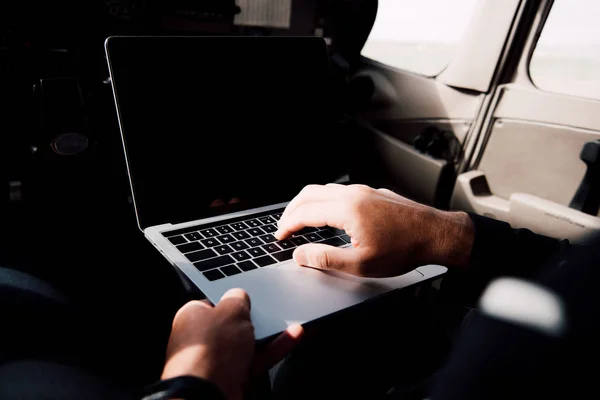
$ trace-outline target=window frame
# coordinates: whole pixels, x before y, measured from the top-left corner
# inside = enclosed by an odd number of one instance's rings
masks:
[[[554,8],[555,0],[547,0],[547,5],[544,11],[544,13],[535,33],[534,39],[531,43],[528,50],[527,56],[524,63],[519,67],[523,70],[518,74],[527,76],[529,85],[539,91],[545,93],[560,96],[572,97],[585,100],[600,101],[600,96],[594,97],[580,95],[562,91],[550,90],[541,86],[536,83],[531,70],[531,64],[540,39],[543,33],[551,13]]]
[[[425,78],[436,80],[448,86],[482,92],[489,92],[498,66],[503,60],[501,59],[507,44],[512,38],[510,34],[521,4],[524,0],[480,0],[474,10],[470,25],[466,30],[450,63],[438,75],[430,76],[412,71],[401,69],[361,55],[362,64],[371,65],[392,72],[414,75]]]
[[[456,53],[468,32],[470,28],[467,28],[461,37],[461,38],[455,45],[455,49],[453,52],[452,56],[440,71],[432,74],[429,74],[400,67],[390,64],[388,64],[382,61],[365,56],[362,53],[369,40],[367,39],[361,50],[360,55],[363,61],[366,62],[368,61],[373,62],[373,65],[384,67],[400,72],[407,73],[427,78],[435,79],[445,71],[452,62],[454,57],[455,57]],[[478,6],[483,0],[477,0],[476,4],[469,22],[471,25],[477,11]],[[375,19],[374,26],[377,21]]]

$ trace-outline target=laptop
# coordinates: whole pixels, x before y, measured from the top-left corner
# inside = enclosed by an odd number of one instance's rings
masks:
[[[343,143],[334,135],[329,80],[329,58],[324,39],[312,37],[110,37],[104,42],[138,225],[146,237],[171,264],[215,304],[228,289],[238,287],[248,291],[252,302],[251,316],[257,340],[266,340],[283,331],[290,324],[312,322],[396,290],[406,288],[440,276],[447,270],[444,266],[428,265],[398,277],[382,279],[359,278],[342,273],[300,267],[291,259],[294,248],[310,242],[342,247],[351,247],[349,236],[343,231],[329,227],[305,227],[288,240],[277,241],[273,235],[278,221],[287,203],[307,184],[333,182],[344,176],[346,166],[334,156]]]

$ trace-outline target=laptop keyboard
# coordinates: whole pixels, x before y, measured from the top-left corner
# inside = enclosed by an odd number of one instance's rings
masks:
[[[213,281],[292,259],[292,255],[295,248],[303,244],[312,243],[320,243],[338,247],[350,243],[350,238],[343,230],[327,227],[316,228],[312,227],[305,227],[286,240],[278,241],[272,234],[277,231],[277,222],[281,216],[281,212],[264,213],[242,219],[238,218],[233,222],[217,225],[213,224],[209,227],[205,225],[162,233],[181,252],[208,280]]]

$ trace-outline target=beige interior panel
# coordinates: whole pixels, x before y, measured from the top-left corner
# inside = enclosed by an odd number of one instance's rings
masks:
[[[455,186],[450,208],[474,213],[510,223],[513,228],[526,228],[543,235],[562,239],[566,238],[576,242],[583,240],[591,234],[600,231],[600,218],[595,217],[531,194],[521,193],[513,193],[508,200],[493,194],[490,189],[484,171],[470,171],[459,176]]]
[[[372,126],[379,130],[388,134],[410,145],[418,135],[428,128],[435,127],[443,131],[448,131],[452,133],[460,143],[464,143],[467,134],[473,122],[466,120],[424,119],[426,120],[410,120],[396,121],[382,120],[371,121]]]
[[[445,160],[436,160],[417,151],[412,147],[405,144],[390,136],[380,132],[375,132],[374,137],[375,145],[380,154],[383,161],[391,172],[396,184],[411,193],[415,200],[422,201],[428,204],[433,204],[441,172],[446,164]],[[406,171],[412,171],[411,174],[402,173]]]
[[[383,184],[417,201],[427,204],[431,204],[435,202],[436,191],[442,171],[447,164],[446,160],[440,160],[432,158],[419,152],[412,147],[395,138],[372,127],[367,127],[355,143],[357,147],[353,161],[368,181],[369,174],[385,181],[378,181],[377,184]]]
[[[552,0],[544,0],[534,6],[537,10],[516,70],[510,83],[498,86],[489,100],[490,104],[474,125],[473,130],[479,133],[472,145],[467,143],[468,159],[467,171],[458,177],[452,197],[451,208],[469,211],[506,221],[514,227],[524,227],[549,236],[579,240],[592,232],[600,230],[600,218],[572,209],[568,207],[580,184],[587,167],[578,157],[585,143],[600,139],[600,101],[546,92],[538,89],[531,81],[529,67],[531,54],[552,4]]]
[[[526,88],[519,85],[507,85],[502,88],[500,100],[494,112],[494,118],[507,118],[532,121],[542,121],[547,123],[600,131],[600,101],[564,95],[545,92],[532,88]]]
[[[512,194],[518,192],[532,194],[562,205],[568,205],[575,193],[584,175],[586,168],[584,163],[578,158],[584,143],[600,138],[600,133],[574,128],[545,124],[499,119],[493,125],[491,135],[478,168],[486,174],[492,194],[508,200]]]
[[[488,91],[493,76],[502,53],[520,2],[520,0],[480,0],[469,27],[465,33],[464,38],[453,57],[452,61],[444,71],[436,78],[446,84],[452,86],[461,87],[484,92]]]
[[[446,119],[472,120],[477,116],[484,95],[477,95],[449,87],[433,79],[407,72],[401,72],[387,68],[368,67],[356,75],[355,78],[370,77],[375,86],[375,92],[372,101],[372,105],[361,110],[360,116],[369,121],[384,120],[429,119],[433,118]]]

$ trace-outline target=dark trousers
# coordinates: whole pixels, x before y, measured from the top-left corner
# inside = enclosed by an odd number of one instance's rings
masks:
[[[166,346],[153,341],[145,343],[144,331],[111,327],[111,321],[97,319],[94,313],[70,303],[68,298],[43,281],[18,271],[0,268],[0,316],[2,323],[0,334],[0,399],[124,399],[139,398],[140,390],[145,383],[135,378],[133,372],[144,367],[127,352],[138,352],[142,349],[154,354],[152,358],[161,360]],[[301,399],[312,398],[375,399],[406,392],[402,398],[417,398],[429,388],[428,380],[444,361],[453,335],[439,319],[431,302],[432,296],[415,297],[413,290],[396,293],[379,301],[308,326],[306,340],[283,362],[276,375],[271,395],[264,379],[255,383],[251,399]],[[149,380],[157,379],[160,372],[160,360],[150,375]]]
[[[430,389],[432,379],[444,363],[467,310],[461,307],[440,308],[437,298],[438,292],[430,288],[422,287],[420,296],[416,297],[414,291],[407,290],[392,294],[386,298],[350,311],[309,329],[306,339],[284,362],[277,373],[273,388],[273,395],[276,400],[319,399],[387,399],[391,398],[424,399]]]
[[[93,316],[71,305],[65,296],[43,281],[18,271],[0,268],[0,319],[2,327],[0,331],[0,398],[5,399],[130,399],[135,392],[134,388],[119,384],[116,376],[120,368],[119,360],[106,330],[94,327]],[[114,370],[106,370],[102,365],[114,365]]]

